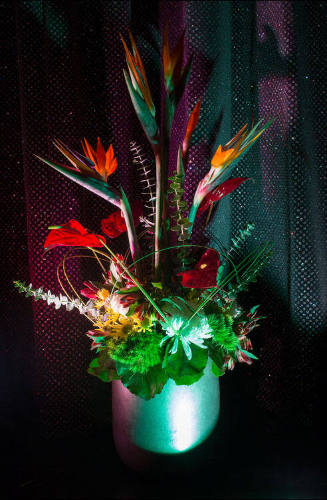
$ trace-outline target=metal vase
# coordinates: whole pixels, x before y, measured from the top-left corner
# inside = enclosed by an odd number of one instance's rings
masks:
[[[162,392],[150,400],[144,400],[130,393],[120,381],[114,381],[112,391],[113,430],[115,445],[119,455],[123,461],[134,468],[143,467],[142,462],[152,454],[179,454],[187,451],[199,445],[207,438],[214,428],[218,420],[220,407],[220,401],[219,380],[211,373],[211,362],[209,361],[203,375],[199,381],[190,386],[178,385],[171,379],[165,385]]]

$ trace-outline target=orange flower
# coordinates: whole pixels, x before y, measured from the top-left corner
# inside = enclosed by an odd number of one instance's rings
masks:
[[[251,127],[247,130],[248,126],[246,123],[235,136],[227,143],[223,146],[219,145],[217,150],[211,161],[211,166],[218,169],[221,169],[226,167],[236,160],[252,143],[256,141],[258,137],[262,134],[265,128],[261,129],[253,138],[251,133],[252,129]],[[247,140],[250,136],[251,140]]]
[[[85,154],[94,164],[95,170],[103,177],[105,182],[107,182],[107,178],[117,169],[118,163],[116,157],[115,159],[112,143],[106,152],[104,148],[99,137],[98,138],[97,143],[97,147],[96,152],[84,137],[84,145],[82,141],[82,146]]]
[[[155,115],[155,109],[146,75],[143,63],[138,50],[134,39],[132,34],[128,29],[131,44],[132,48],[133,55],[131,54],[123,37],[120,34],[120,37],[124,47],[128,66],[131,78],[133,83],[133,87],[137,89],[141,94],[149,110],[154,117]]]

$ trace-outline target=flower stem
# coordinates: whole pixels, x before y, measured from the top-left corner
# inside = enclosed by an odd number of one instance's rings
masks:
[[[161,157],[160,153],[156,151],[155,155],[156,171],[156,201],[155,224],[155,231],[154,240],[155,251],[154,274],[154,280],[159,282],[161,269],[160,270],[161,259],[161,255],[160,250],[162,238],[162,228],[161,224],[162,212],[162,178]]]
[[[133,261],[138,261],[140,254],[140,249],[137,237],[133,218],[129,202],[123,190],[122,191],[121,204],[121,208],[125,221],[127,229],[129,244]],[[140,264],[136,262],[135,267],[136,273],[138,278],[142,280],[142,269]]]
[[[165,316],[155,302],[142,286],[135,277],[128,269],[123,262],[119,261],[119,265],[130,278],[133,282],[139,289],[154,308],[159,314],[161,317],[165,319]],[[104,246],[109,252],[113,257],[114,262],[118,261],[117,260],[117,257],[115,253],[105,244],[104,245]]]

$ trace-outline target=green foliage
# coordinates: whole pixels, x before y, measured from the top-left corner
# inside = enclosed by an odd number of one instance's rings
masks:
[[[233,319],[230,315],[216,314],[208,314],[208,322],[212,330],[212,338],[213,342],[217,344],[221,347],[227,351],[235,351],[239,341],[232,328],[233,324]]]
[[[147,400],[153,398],[155,395],[160,393],[168,379],[168,376],[162,368],[161,363],[152,367],[145,373],[136,373],[131,370],[129,366],[123,363],[117,362],[116,364],[117,372],[124,386],[131,392],[139,397]]]
[[[124,342],[124,339],[121,337],[117,337],[107,336],[109,337],[105,337],[105,342],[106,350],[109,356],[111,357],[118,347],[120,345]]]
[[[169,177],[170,183],[170,187],[168,193],[173,195],[170,200],[170,206],[175,210],[175,214],[171,216],[176,221],[176,226],[171,227],[171,230],[177,232],[179,241],[186,241],[189,237],[189,228],[192,226],[188,219],[184,214],[188,207],[187,202],[185,202],[183,198],[184,192],[184,179],[185,175],[182,160],[181,151],[179,150],[179,164],[178,173],[176,170],[173,176]]]
[[[146,135],[151,144],[158,144],[158,126],[155,119],[144,100],[138,93],[134,88],[130,78],[127,72],[123,70],[124,75],[128,90],[136,113],[138,117]]]
[[[239,229],[236,234],[231,240],[231,245],[226,254],[225,259],[219,268],[217,276],[217,284],[220,284],[222,278],[225,274],[225,271],[229,261],[245,242],[246,240],[251,234],[255,227],[253,223],[248,223],[243,229]]]
[[[267,266],[272,257],[272,251],[271,247],[267,243],[263,248],[256,251],[252,257],[248,261],[244,271],[238,274],[236,283],[232,282],[228,283],[228,291],[227,295],[232,298],[237,296],[240,292],[248,290],[248,288],[251,282],[256,282],[258,278],[262,272],[264,267]]]
[[[44,298],[45,292],[44,294],[42,287],[37,290],[32,288],[32,285],[26,285],[26,283],[18,280],[13,282],[15,287],[16,288],[17,288],[19,293],[25,293],[25,297],[29,297],[33,296],[36,301]]]
[[[208,354],[210,358],[214,364],[212,368],[213,373],[217,376],[219,376],[218,371],[220,372],[222,369],[224,356],[225,354],[222,348],[215,343],[211,339],[205,342],[208,349]]]
[[[216,377],[220,377],[220,376],[224,375],[225,371],[218,365],[212,360],[212,372]]]
[[[255,227],[253,223],[248,223],[243,229],[239,229],[237,233],[231,240],[232,243],[228,251],[227,255],[230,256],[243,245],[246,239],[250,236],[253,231]]]
[[[113,359],[122,365],[126,365],[131,372],[143,374],[148,372],[149,368],[161,363],[162,359],[162,350],[159,346],[163,336],[154,331],[151,332],[137,333],[129,336],[125,341],[118,345],[111,355]]]
[[[108,353],[104,350],[100,352],[98,357],[93,359],[90,364],[88,369],[88,373],[97,377],[104,382],[109,382],[119,379],[119,377],[117,374],[116,369],[112,360],[108,355]]]
[[[174,380],[177,385],[191,385],[202,377],[204,369],[207,363],[208,357],[208,351],[193,344],[191,345],[192,357],[189,361],[185,354],[185,353],[180,341],[179,342],[177,353],[169,355],[170,344],[166,348],[165,358],[163,363],[163,367],[166,371],[167,375]]]

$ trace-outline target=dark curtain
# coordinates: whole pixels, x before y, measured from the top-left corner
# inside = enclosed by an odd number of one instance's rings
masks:
[[[259,119],[275,118],[275,122],[235,170],[235,176],[247,176],[253,179],[220,204],[207,230],[212,246],[218,239],[227,244],[235,231],[251,221],[255,223],[256,230],[246,249],[268,240],[274,243],[274,258],[263,276],[243,300],[249,304],[260,303],[262,312],[267,317],[252,337],[259,360],[250,367],[240,366],[222,379],[222,422],[226,429],[224,446],[238,446],[235,434],[251,448],[251,439],[259,441],[265,436],[284,440],[288,433],[318,437],[324,428],[326,325],[327,306],[326,207],[327,178],[326,173],[326,4],[306,1],[75,1],[35,1],[2,2],[1,17],[5,61],[2,68],[5,87],[3,120],[2,201],[1,217],[2,311],[2,429],[17,443],[37,435],[59,438],[72,435],[89,436],[96,430],[110,429],[110,388],[86,374],[91,357],[89,340],[84,333],[89,325],[75,312],[58,311],[38,302],[33,304],[13,291],[12,280],[19,279],[59,292],[56,282],[56,267],[64,254],[55,250],[43,257],[43,244],[49,225],[63,223],[74,217],[97,232],[100,228],[100,220],[111,212],[106,204],[40,163],[33,155],[59,159],[52,142],[56,136],[76,149],[84,136],[94,144],[99,135],[106,144],[113,142],[120,165],[113,182],[121,183],[131,199],[138,196],[135,172],[130,167],[129,141],[136,140],[150,153],[129,99],[123,78],[124,56],[119,34],[127,35],[127,27],[131,28],[140,49],[157,106],[161,100],[159,45],[165,22],[169,20],[171,45],[186,29],[186,55],[195,54],[191,78],[174,123],[173,160],[189,114],[200,96],[203,101],[200,121],[190,153],[187,180],[189,184],[188,197],[208,168],[210,156],[217,145],[226,141],[254,116]],[[74,284],[90,278],[93,268],[79,261],[71,261],[67,267]],[[194,241],[200,241],[201,224]]]

